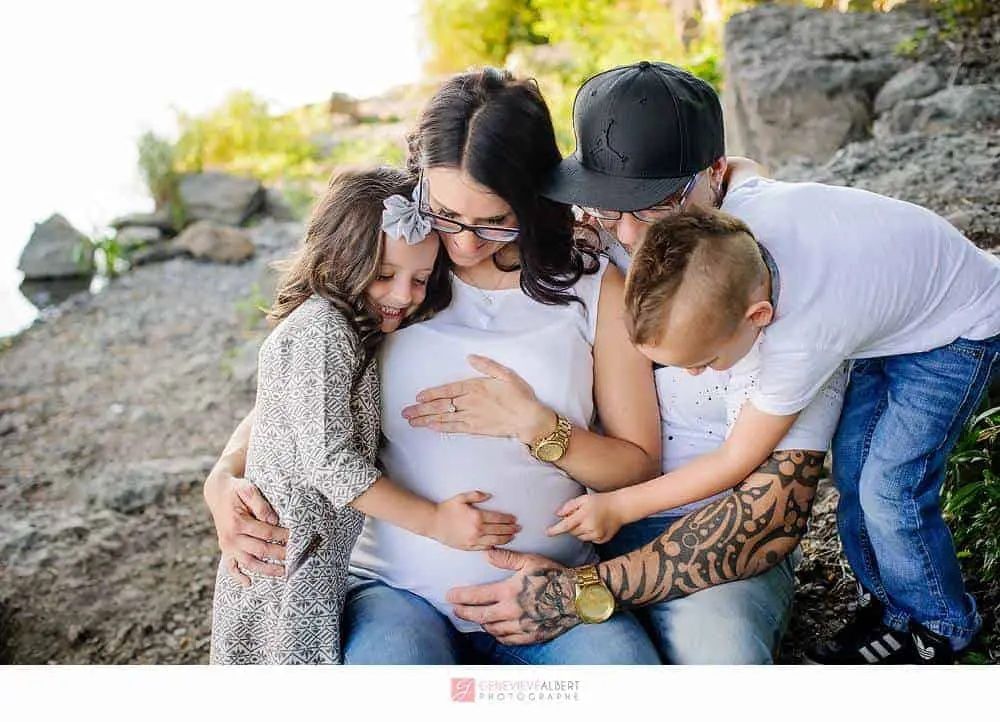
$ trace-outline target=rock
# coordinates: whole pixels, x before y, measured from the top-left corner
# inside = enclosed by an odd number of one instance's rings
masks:
[[[87,501],[102,505],[119,512],[129,514],[140,512],[147,507],[184,492],[203,482],[216,460],[210,456],[148,460],[128,465],[114,464],[92,479],[88,485]]]
[[[294,212],[291,207],[286,201],[280,190],[273,188],[267,188],[265,192],[265,197],[262,212],[265,215],[279,221],[294,221],[298,220]]]
[[[177,246],[174,242],[165,240],[160,241],[139,249],[132,253],[129,259],[130,263],[134,266],[138,266],[166,261],[181,256],[186,255],[187,251]]]
[[[779,165],[794,156],[825,163],[842,145],[868,137],[872,116],[872,99],[881,87],[904,67],[907,62],[888,51],[901,39],[930,24],[928,17],[913,12],[867,13],[842,13],[768,4],[731,17],[725,28],[725,75],[728,83],[724,97],[728,151],[733,154],[746,155],[770,165]]]
[[[240,229],[219,225],[210,221],[204,220],[195,223],[183,231],[173,242],[175,247],[187,252],[196,258],[224,263],[233,263],[247,260],[254,255],[254,246],[247,232]]]
[[[79,624],[71,624],[67,630],[67,640],[71,646],[76,646],[83,641],[87,634],[88,630],[83,626]]]
[[[775,171],[776,177],[791,180],[809,180],[857,187],[922,205],[947,218],[954,213],[963,226],[963,233],[982,248],[991,249],[1000,244],[1000,177],[995,169],[1000,168],[1000,129],[966,133],[946,132],[930,135],[916,133],[883,137],[847,146],[827,164],[805,178],[786,175],[783,168]]]
[[[34,305],[40,309],[59,305],[70,298],[78,294],[87,292],[91,284],[91,277],[68,277],[62,279],[40,280],[24,280],[19,287],[20,292]]]
[[[263,187],[259,181],[218,172],[183,174],[179,181],[179,193],[185,213],[185,217],[188,222],[206,220],[229,226],[239,226],[260,209],[264,202],[265,194]]]
[[[135,213],[117,217],[111,221],[109,225],[116,230],[120,231],[123,229],[136,226],[141,227],[155,227],[168,234],[173,234],[176,230],[169,212],[167,209],[162,209],[149,213]]]
[[[159,227],[153,226],[147,226],[133,225],[123,227],[116,235],[116,239],[121,246],[127,250],[137,249],[152,244],[156,243],[164,238],[164,233]]]
[[[55,214],[36,226],[22,253],[18,268],[24,272],[26,280],[42,280],[83,277],[91,276],[94,270],[93,249],[87,237],[76,229],[61,215]]]
[[[1000,127],[1000,86],[982,84],[978,85],[951,87],[924,98],[905,101],[895,105],[889,113],[879,119],[875,126],[875,135],[879,137],[915,132],[926,134],[938,134],[946,131],[967,130],[977,130],[987,127]]]
[[[249,236],[255,248],[265,250],[276,251],[284,255],[297,247],[305,232],[305,228],[303,224],[297,221],[280,221],[270,218],[265,218],[259,224],[248,229]]]
[[[926,63],[918,63],[899,73],[889,80],[876,95],[874,102],[874,111],[876,115],[880,115],[902,101],[917,99],[927,96],[939,90],[944,82],[937,70]]]

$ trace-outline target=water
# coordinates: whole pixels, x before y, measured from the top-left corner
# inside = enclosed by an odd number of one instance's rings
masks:
[[[219,104],[233,90],[247,89],[270,101],[277,111],[324,100],[335,90],[364,98],[419,79],[422,61],[418,49],[418,0],[371,0],[352,10],[344,4],[288,0],[281,4],[251,0],[239,3],[180,0],[124,4],[102,0],[80,3],[35,0],[10,6],[0,27],[0,93],[5,101],[0,130],[0,337],[18,332],[32,323],[38,311],[18,290],[22,275],[15,267],[36,223],[59,211],[82,233],[100,232],[115,215],[153,209],[137,172],[135,142],[146,129],[169,135],[175,131],[176,110],[198,113]]]

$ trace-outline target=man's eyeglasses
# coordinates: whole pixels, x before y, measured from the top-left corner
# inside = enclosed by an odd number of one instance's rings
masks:
[[[637,221],[650,224],[681,211],[696,183],[699,174],[694,174],[680,192],[656,205],[647,208],[629,212]],[[584,212],[600,221],[616,222],[621,220],[625,212],[618,210],[613,210],[585,207],[581,207]]]
[[[507,243],[515,241],[520,234],[520,228],[515,228],[465,224],[458,221],[435,213],[431,210],[428,199],[427,181],[421,173],[418,185],[417,204],[419,213],[430,220],[432,227],[439,232],[447,234],[455,234],[465,231],[470,231],[483,240],[496,243]]]

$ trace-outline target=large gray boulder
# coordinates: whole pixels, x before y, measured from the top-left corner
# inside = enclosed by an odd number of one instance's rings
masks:
[[[879,119],[875,126],[875,135],[880,137],[915,132],[926,134],[936,134],[948,131],[976,131],[1000,126],[1000,85],[980,85],[954,86],[926,97],[901,102],[895,105],[889,113]]]
[[[813,181],[857,187],[924,206],[947,218],[976,244],[985,249],[1000,253],[1000,174],[1000,129],[982,132],[946,132],[929,135],[914,133],[884,137],[847,145],[827,164],[817,167],[792,164],[775,170],[775,177],[796,181]]]
[[[94,273],[93,249],[87,237],[72,226],[62,215],[54,214],[42,223],[37,224],[21,256],[18,268],[25,274],[25,280],[39,280],[88,277]]]
[[[769,4],[731,17],[725,29],[725,67],[726,87],[724,102],[729,150],[776,166],[795,156],[823,163],[845,144],[869,137],[873,114],[873,99],[880,89],[910,62],[891,52],[899,41],[931,23],[927,17],[914,12],[868,13],[840,13]]]
[[[182,175],[179,181],[179,193],[186,220],[190,222],[206,220],[225,225],[238,226],[242,224],[261,208],[265,200],[265,191],[260,182],[254,179],[235,176],[218,172],[207,172]]]

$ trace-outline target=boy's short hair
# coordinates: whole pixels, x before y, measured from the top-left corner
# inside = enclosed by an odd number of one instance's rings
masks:
[[[655,222],[633,255],[625,287],[626,323],[631,341],[637,345],[655,345],[660,341],[676,300],[681,297],[689,304],[687,317],[697,322],[706,337],[732,333],[747,308],[750,294],[765,278],[767,271],[755,238],[747,225],[735,217],[720,211],[693,208]]]

